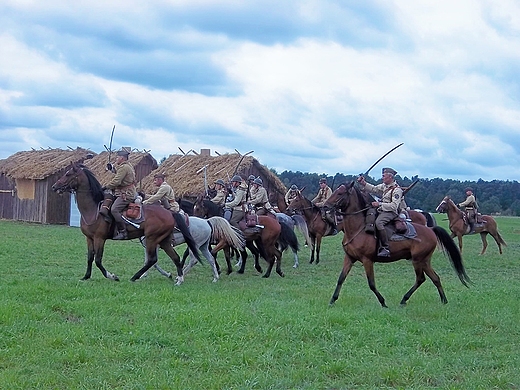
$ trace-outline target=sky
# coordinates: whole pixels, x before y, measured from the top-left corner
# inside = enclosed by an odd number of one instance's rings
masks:
[[[369,175],[379,177],[384,166],[392,166],[403,177],[437,178],[460,180],[520,180],[520,2],[513,0],[359,0],[345,1],[311,0],[242,1],[230,0],[69,1],[1,0],[0,5],[0,160],[22,150],[77,147],[103,152],[115,125],[112,149],[128,146],[149,152],[158,160],[183,151],[210,149],[212,153],[249,153],[264,165],[280,173],[284,171],[350,175],[364,172],[393,146],[404,143],[373,168]]]

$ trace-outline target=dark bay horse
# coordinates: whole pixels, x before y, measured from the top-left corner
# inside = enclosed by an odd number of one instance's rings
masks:
[[[416,238],[394,241],[389,241],[391,258],[381,258],[377,256],[377,239],[371,234],[365,233],[365,212],[370,204],[367,195],[356,187],[354,182],[341,184],[326,202],[327,206],[338,209],[343,215],[343,225],[344,237],[342,243],[345,254],[343,267],[338,279],[337,285],[330,302],[332,304],[338,299],[341,287],[352,267],[353,263],[359,261],[363,264],[369,285],[383,307],[387,307],[383,297],[376,288],[374,273],[374,262],[391,262],[403,259],[411,260],[416,276],[415,284],[411,288],[402,298],[401,305],[405,305],[407,301],[428,276],[437,288],[442,303],[448,303],[439,277],[431,265],[431,258],[438,244],[449,258],[461,282],[467,287],[469,279],[465,271],[460,252],[447,231],[438,226],[431,228],[418,224],[412,224],[416,231]]]
[[[58,193],[70,192],[75,194],[78,207],[81,217],[80,227],[82,232],[86,237],[88,250],[87,255],[87,267],[86,272],[82,280],[86,280],[91,277],[93,261],[105,278],[119,281],[118,277],[105,269],[102,263],[105,241],[114,237],[115,223],[106,221],[99,213],[99,206],[103,199],[102,187],[91,171],[81,164],[72,164],[71,168],[62,175],[51,188]],[[147,245],[147,260],[143,267],[132,277],[131,281],[137,280],[151,267],[157,262],[157,254],[156,249],[159,245],[172,260],[177,270],[177,284],[183,283],[183,271],[179,256],[172,246],[173,231],[176,226],[181,232],[188,247],[200,262],[200,254],[197,246],[183,218],[180,214],[173,215],[170,211],[159,205],[142,205],[142,210],[145,220],[138,224],[128,226],[128,239],[145,237]]]
[[[258,217],[258,223],[264,227],[258,231],[253,232],[248,229],[243,231],[246,242],[246,246],[253,254],[255,258],[255,269],[261,273],[262,269],[258,260],[258,255],[268,262],[268,268],[263,277],[269,277],[276,262],[276,272],[282,277],[285,275],[281,269],[281,264],[282,252],[278,246],[281,234],[295,234],[291,229],[282,229],[282,227],[275,217],[260,215]],[[194,215],[203,218],[208,218],[214,216],[221,216],[223,212],[222,208],[210,201],[199,196],[194,204]],[[236,271],[241,274],[244,273],[246,262],[248,256],[245,249],[240,252],[241,258],[240,270]],[[229,258],[226,254],[226,260],[228,267],[228,273],[231,267]]]
[[[299,212],[304,218],[307,224],[307,227],[310,239],[310,248],[311,254],[310,261],[311,265],[316,259],[316,264],[318,264],[320,260],[320,255],[321,241],[323,237],[328,235],[331,229],[329,224],[322,219],[320,208],[316,206],[309,200],[302,195],[301,190],[298,190],[295,198],[291,202],[286,211],[286,213],[290,215]],[[338,226],[338,231],[341,230],[341,226]]]
[[[463,211],[459,209],[450,196],[445,196],[436,209],[439,213],[447,213],[449,223],[449,227],[452,237],[457,237],[460,251],[462,252],[462,245],[463,247],[462,237],[470,233],[470,227]],[[491,234],[497,244],[500,254],[502,254],[502,245],[507,246],[506,242],[503,239],[498,230],[497,224],[494,218],[488,215],[483,215],[481,216],[483,223],[481,224],[475,224],[475,233],[479,233],[482,241],[483,247],[481,253],[482,256],[485,252],[487,247],[487,234]]]

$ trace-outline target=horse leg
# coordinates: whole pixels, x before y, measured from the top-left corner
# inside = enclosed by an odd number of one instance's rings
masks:
[[[105,239],[100,239],[102,238],[96,239],[95,237],[94,242],[94,255],[95,263],[97,267],[101,272],[105,278],[110,279],[115,281],[119,281],[119,278],[114,274],[106,270],[102,264],[102,258],[104,251],[104,249]]]
[[[171,241],[171,237],[167,237],[167,238],[163,240],[160,244],[160,246],[164,251],[172,260],[177,270],[176,285],[180,285],[184,281],[183,268],[181,261],[179,256],[172,245]]]
[[[375,284],[374,265],[373,261],[370,260],[365,258],[362,262],[364,267],[367,279],[368,284],[370,289],[376,296],[382,307],[388,308],[387,307],[384,297],[381,295],[377,289]]]
[[[488,232],[481,232],[480,235],[483,246],[482,250],[480,254],[481,255],[483,255],[486,251],[488,243],[487,242],[487,236]],[[495,240],[496,242],[496,237]]]
[[[203,245],[202,249],[199,248],[204,257],[207,259],[212,268],[213,272],[213,282],[217,282],[219,278],[219,272],[216,266],[216,262],[214,258],[209,250],[209,241],[204,244]]]
[[[321,242],[322,236],[317,235],[319,236],[316,237],[316,264],[318,264],[320,259],[319,257],[320,255]]]
[[[159,266],[158,262],[156,262],[153,266],[160,274],[168,278],[170,278],[172,277],[171,273],[164,270]],[[144,254],[145,252],[145,257],[144,264],[146,264],[148,257],[147,252],[145,247]],[[140,278],[140,279],[144,278],[148,275],[148,271],[146,271]],[[158,255],[157,251],[159,250],[157,248],[156,250],[156,254]]]
[[[498,232],[497,231],[493,233],[490,232],[490,233],[494,239],[499,249],[499,253],[502,254],[502,250],[501,241],[499,237],[500,236]]]
[[[463,235],[461,234],[462,235],[457,235],[458,240],[459,248],[460,253],[462,253],[463,241],[462,239]],[[452,239],[454,237],[453,235]]]
[[[94,249],[94,243],[92,238],[87,237],[87,267],[86,272],[84,276],[81,280],[86,280],[90,279],[92,271],[92,265],[94,261],[95,252]]]
[[[426,279],[422,266],[419,265],[419,260],[414,259],[413,262],[416,278],[414,285],[411,287],[403,297],[400,304],[404,306],[413,293],[418,289],[421,284],[423,284]],[[438,284],[432,279],[432,275],[429,275],[430,278],[439,289]],[[438,280],[438,276],[435,274]],[[441,299],[442,301],[442,294]]]
[[[247,252],[244,248],[241,252],[240,250],[241,256],[241,264],[240,268],[237,272],[240,274],[243,274],[244,272],[246,262],[247,256],[248,258]]]
[[[293,268],[298,268],[299,264],[299,260],[298,255],[296,250],[292,249],[294,257],[294,263]]]
[[[346,278],[352,267],[352,263],[351,258],[347,255],[349,254],[345,254],[342,270],[341,271],[338,279],[337,284],[332,297],[330,301],[330,305],[334,304],[337,299],[338,299],[341,288]]]
[[[277,250],[276,256],[275,259],[277,265],[276,266],[276,272],[282,277],[284,277],[285,276],[282,270],[281,269],[281,262],[283,254],[283,253]]]
[[[135,273],[133,277],[130,279],[132,282],[137,280],[141,278],[153,265],[157,263],[157,257],[158,259],[156,245],[151,245],[150,241],[153,241],[149,239],[147,244],[148,244],[146,248],[146,257],[145,255],[146,260],[145,263],[141,269]]]
[[[310,237],[311,237],[310,250],[311,252],[310,263],[311,265],[314,261],[315,257],[315,252],[316,236],[312,234]]]
[[[431,266],[431,264],[427,264],[427,265],[424,270],[426,274],[437,288],[441,301],[443,304],[447,304],[448,302],[442,286],[441,283],[440,277],[438,275]]]

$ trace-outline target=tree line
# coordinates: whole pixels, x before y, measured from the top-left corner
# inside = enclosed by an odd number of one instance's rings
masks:
[[[479,206],[479,211],[483,214],[493,215],[520,216],[520,183],[516,181],[502,181],[498,180],[488,181],[481,180],[475,181],[461,181],[449,179],[421,179],[416,176],[410,178],[397,175],[396,180],[401,186],[406,187],[417,181],[413,188],[405,195],[408,206],[433,213],[438,205],[446,195],[451,196],[455,203],[459,203],[466,199],[465,188],[472,187]],[[334,176],[323,174],[286,171],[279,173],[273,171],[288,188],[294,184],[300,189],[304,188],[303,193],[307,198],[312,199],[317,193],[319,189],[319,179],[326,176],[328,184],[333,190],[343,183],[355,180],[358,176],[345,175],[338,173]],[[377,179],[367,176],[367,181],[373,184],[381,184],[381,178]]]

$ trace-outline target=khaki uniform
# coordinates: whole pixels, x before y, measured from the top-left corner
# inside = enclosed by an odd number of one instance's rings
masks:
[[[227,191],[224,189],[219,189],[221,190],[217,190],[217,194],[211,199],[210,198],[211,202],[212,202],[220,206],[224,206],[227,194]]]
[[[332,194],[332,190],[327,184],[324,188],[320,188],[315,198],[313,198],[311,202],[315,205],[321,208],[327,200]]]
[[[225,203],[225,207],[230,208],[234,211],[233,212],[229,222],[232,226],[239,227],[238,222],[243,219],[245,214],[244,209],[244,205],[246,202],[247,186],[243,181],[239,186],[234,189],[234,200]]]
[[[274,212],[273,208],[268,199],[268,195],[266,190],[263,186],[259,186],[255,188],[257,186],[253,186],[250,191],[250,199],[249,201],[256,209],[265,208],[267,211],[275,213]]]
[[[403,196],[403,189],[394,181],[388,185],[384,184],[374,185],[366,183],[364,189],[370,193],[377,195],[381,198],[381,204],[378,208],[379,215],[378,216],[375,223],[378,230],[383,230],[385,225],[397,217],[400,211],[400,207]]]
[[[477,210],[476,209],[476,200],[475,196],[472,194],[468,196],[467,196],[466,200],[458,204],[459,207],[463,207],[466,214],[470,223],[475,223]]]
[[[147,197],[143,204],[151,204],[156,202],[160,202],[165,208],[170,210],[173,212],[179,212],[180,208],[178,203],[176,202],[175,197],[174,191],[170,185],[165,181],[159,186],[157,192],[153,195],[147,196]]]
[[[108,189],[114,190],[116,196],[125,198],[125,200],[132,201],[136,198],[137,194],[135,186],[135,172],[133,167],[127,160],[120,165],[116,169],[115,175],[112,179],[106,186],[107,190]]]

